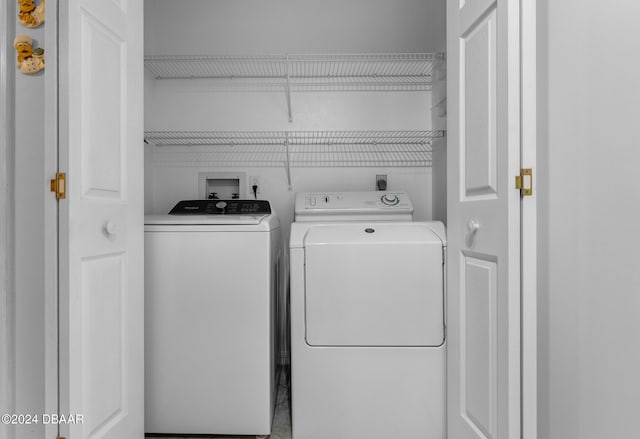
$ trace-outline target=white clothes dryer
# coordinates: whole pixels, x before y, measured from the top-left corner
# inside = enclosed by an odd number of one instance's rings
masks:
[[[443,439],[445,435],[445,362],[444,281],[446,240],[444,226],[438,222],[412,222],[412,204],[406,192],[376,192],[354,193],[330,193],[297,194],[295,212],[290,241],[292,380],[292,439],[357,439],[361,438],[398,439]]]
[[[145,216],[145,429],[146,433],[179,434],[270,435],[275,405],[276,342],[275,313],[279,283],[279,265],[282,252],[279,220],[266,201],[242,200],[195,200],[179,202],[169,215]]]

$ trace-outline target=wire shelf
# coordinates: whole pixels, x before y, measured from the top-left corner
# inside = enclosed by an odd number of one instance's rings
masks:
[[[154,154],[156,164],[169,166],[256,167],[424,167],[431,166],[431,144],[434,139],[445,136],[444,131],[263,131],[241,132],[222,131],[216,132],[194,131],[145,131],[145,140],[160,147]],[[184,150],[176,151],[170,146],[187,147],[201,147],[196,151]]]
[[[166,55],[145,57],[145,67],[158,79],[214,79],[220,81],[221,86],[254,88],[260,85],[268,90],[287,87],[295,91],[351,90],[360,91],[430,91],[434,72],[445,60],[444,53],[409,53],[404,54],[299,54],[276,56],[174,56]]]
[[[248,131],[244,132],[238,131],[146,131],[144,135],[145,140],[158,146],[186,146],[203,145],[214,146],[223,145],[232,147],[236,145],[283,145],[286,136],[284,131]]]
[[[277,150],[271,149],[252,149],[245,146],[239,146],[237,147],[224,147],[215,151],[183,152],[178,153],[174,152],[163,152],[158,154],[154,154],[154,162],[156,166],[165,167],[266,167],[281,167],[285,166],[286,154],[280,145]]]

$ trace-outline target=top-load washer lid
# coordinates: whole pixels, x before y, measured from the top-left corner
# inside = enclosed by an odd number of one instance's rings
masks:
[[[304,235],[304,278],[306,342],[312,346],[440,346],[444,340],[444,243],[438,233],[441,226],[431,227],[430,223],[372,223],[339,223],[310,224]]]
[[[409,195],[405,192],[399,191],[395,192],[389,191],[371,191],[367,192],[331,192],[297,193],[295,203],[295,222],[340,221],[376,220],[389,221],[411,221],[413,216],[413,206]]]

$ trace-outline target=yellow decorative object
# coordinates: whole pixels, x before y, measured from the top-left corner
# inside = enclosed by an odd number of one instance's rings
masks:
[[[40,48],[33,49],[33,40],[30,36],[22,34],[15,37],[13,45],[17,53],[17,67],[22,73],[29,74],[37,73],[39,71],[43,70],[45,66],[44,55],[44,50]]]
[[[19,12],[18,17],[20,22],[25,26],[29,28],[37,27],[45,21],[45,4],[46,0],[42,0],[40,4],[36,8],[34,0],[18,0],[19,8]]]

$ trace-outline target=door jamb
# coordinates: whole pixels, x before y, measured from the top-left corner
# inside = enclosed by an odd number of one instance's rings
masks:
[[[13,311],[14,307],[12,267],[14,248],[12,228],[12,216],[8,213],[13,211],[12,207],[13,193],[13,167],[14,121],[14,91],[11,56],[10,41],[15,26],[13,10],[15,2],[7,2],[0,10],[0,24],[1,30],[0,43],[0,103],[0,158],[0,341],[0,386],[3,390],[0,394],[0,414],[13,413],[15,405],[14,362],[12,361],[15,343],[15,334],[13,328]],[[9,424],[0,423],[0,436],[10,438],[14,437],[15,433]]]
[[[58,202],[53,194],[46,194],[44,209],[44,261],[44,324],[45,332],[43,336],[45,340],[44,365],[45,380],[44,397],[44,407],[46,413],[59,413],[58,350],[59,346],[58,317],[58,272],[59,268],[58,257]],[[44,77],[45,86],[44,153],[44,171],[47,181],[54,178],[58,168],[58,32],[58,0],[48,0],[47,5],[47,20],[45,30],[45,40],[47,56],[47,66]],[[59,437],[58,425],[52,423],[45,426],[45,436],[50,437]]]
[[[537,433],[537,285],[537,188],[536,184],[537,114],[537,96],[536,35],[537,0],[521,0],[521,166],[533,169],[532,196],[523,197],[521,204],[521,302],[522,309],[521,324],[521,340],[522,352],[521,365],[522,387],[521,391],[522,417],[522,439],[537,439]]]

